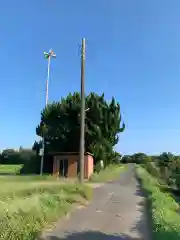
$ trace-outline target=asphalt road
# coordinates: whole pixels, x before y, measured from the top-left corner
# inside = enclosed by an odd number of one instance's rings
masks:
[[[108,183],[98,188],[94,188],[94,196],[92,202],[88,207],[76,210],[72,214],[68,219],[59,222],[55,228],[51,231],[46,233],[44,239],[49,240],[97,240],[134,240],[143,239],[148,240],[150,239],[149,235],[147,218],[145,212],[145,208],[144,199],[141,193],[139,185],[135,178],[134,167],[133,165],[129,165],[128,170],[120,175],[120,179],[117,181]]]

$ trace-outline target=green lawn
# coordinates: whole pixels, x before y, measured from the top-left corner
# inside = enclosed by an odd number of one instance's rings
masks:
[[[4,165],[0,164],[0,174],[15,174],[19,173],[21,168],[22,168],[22,165]]]
[[[54,176],[50,175],[42,175],[44,176],[36,175],[0,175],[0,182],[21,182],[42,181],[54,181],[57,179]]]
[[[162,191],[161,190],[161,186],[156,178],[151,176],[145,169],[139,166],[137,168],[137,173],[140,178],[142,182],[142,185],[146,193],[148,201],[149,206],[151,210],[152,224],[153,239],[156,240],[176,240],[180,239],[180,207],[178,203],[170,196],[171,195]]]
[[[92,182],[96,183],[97,181],[97,183],[106,182],[113,180],[115,180],[119,178],[122,171],[124,171],[126,167],[125,165],[117,165],[113,164],[115,165],[110,165],[106,168],[103,170],[102,170],[98,173],[94,173],[91,177],[89,181]]]
[[[37,234],[48,224],[57,220],[61,216],[65,214],[70,211],[73,204],[86,204],[91,197],[92,192],[90,186],[80,185],[76,183],[66,183],[59,181],[50,178],[50,180],[38,179],[39,180],[33,178],[25,181],[19,181],[24,178],[17,176],[17,182],[15,177],[9,178],[13,181],[5,181],[5,178],[2,178],[0,182],[1,186],[0,191],[0,239],[7,240],[12,240],[16,239],[23,240],[29,240],[36,239]]]

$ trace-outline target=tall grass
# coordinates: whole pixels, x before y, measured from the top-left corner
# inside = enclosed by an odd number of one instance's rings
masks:
[[[27,181],[25,182],[38,181],[44,181],[42,180],[54,181],[56,178],[54,176],[50,175],[42,175],[44,176],[38,175],[0,175],[0,182],[23,182]]]
[[[99,173],[95,173],[91,176],[89,181],[92,182],[105,182],[118,179],[120,177],[120,173],[124,170],[126,166],[124,165],[119,165],[113,164],[106,167],[106,168],[102,170]]]
[[[85,204],[87,200],[91,198],[92,191],[90,187],[84,185],[74,184],[70,183],[66,184],[59,183],[58,181],[48,181],[43,183],[39,181],[26,182],[22,183],[17,181],[15,182],[1,183],[0,194],[0,239],[7,240],[31,240],[36,239],[37,236],[48,223],[50,223],[71,210],[72,204],[78,203],[79,204]],[[10,188],[8,190],[7,184]]]
[[[141,167],[137,167],[137,173],[142,183],[142,187],[144,188],[147,198],[149,204],[151,209],[152,223],[152,227],[153,227],[152,231],[153,237],[154,240],[161,240],[159,239],[168,240],[176,240],[180,239],[180,220],[179,205],[170,195],[170,194],[162,192],[158,180],[150,175],[146,170]]]

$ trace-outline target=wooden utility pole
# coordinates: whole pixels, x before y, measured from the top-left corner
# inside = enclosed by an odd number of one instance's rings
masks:
[[[81,105],[80,122],[80,183],[83,183],[84,181],[84,152],[85,134],[84,135],[85,128],[85,101],[84,78],[85,60],[85,38],[82,39],[81,57]]]

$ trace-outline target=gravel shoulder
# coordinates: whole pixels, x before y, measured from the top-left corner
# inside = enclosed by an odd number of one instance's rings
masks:
[[[105,240],[109,239],[116,240],[150,240],[149,234],[148,223],[145,208],[145,200],[141,193],[139,184],[135,178],[134,167],[135,166],[129,165],[128,170],[122,173],[119,180],[117,181],[107,183],[94,188],[93,200],[87,207],[78,209],[72,212],[72,214],[67,218],[59,221],[54,229],[43,233],[43,239],[48,240],[85,240],[94,239]]]

